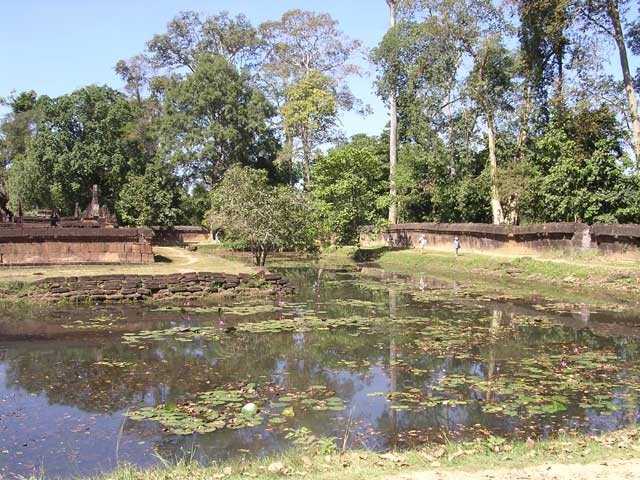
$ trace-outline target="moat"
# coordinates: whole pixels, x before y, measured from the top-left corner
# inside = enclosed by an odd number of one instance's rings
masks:
[[[197,299],[158,305],[3,307],[0,335],[0,476],[11,478],[34,475],[65,478],[108,471],[121,461],[146,466],[187,456],[203,461],[276,452],[290,447],[303,427],[317,438],[332,438],[340,448],[408,448],[425,443],[493,436],[539,438],[570,431],[599,433],[636,423],[640,417],[640,317],[634,310],[615,304],[593,304],[587,299],[570,303],[556,303],[527,296],[492,295],[466,285],[443,283],[427,277],[399,277],[379,271],[320,270],[313,268],[290,268],[282,271],[297,288],[293,295],[260,299],[232,299],[220,304]],[[247,403],[257,404],[257,413],[241,413]]]

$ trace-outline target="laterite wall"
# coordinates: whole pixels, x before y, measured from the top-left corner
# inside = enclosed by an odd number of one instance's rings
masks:
[[[177,226],[173,227],[152,227],[154,232],[153,245],[178,245],[198,243],[206,243],[211,242],[211,235],[209,230],[203,227],[187,226]]]
[[[479,251],[506,248],[522,251],[546,251],[560,249],[588,250],[595,249],[605,252],[613,252],[640,251],[640,225],[616,225],[598,224],[566,223],[551,223],[520,226],[465,223],[459,224],[418,223],[393,225],[379,233],[370,228],[362,228],[359,242],[364,246],[376,246],[387,245],[395,247],[417,247],[420,236],[424,235],[427,247],[451,248],[454,238],[458,237],[464,250]]]
[[[149,228],[112,228],[90,227],[37,227],[10,224],[0,227],[0,266],[78,264],[145,264],[154,262],[151,240],[153,233]]]

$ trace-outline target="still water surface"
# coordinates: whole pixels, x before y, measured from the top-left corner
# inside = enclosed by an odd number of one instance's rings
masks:
[[[562,431],[596,432],[615,429],[640,420],[640,318],[613,305],[595,308],[588,303],[560,304],[534,302],[528,298],[490,297],[430,279],[311,269],[291,269],[284,273],[298,286],[297,294],[282,299],[232,300],[223,305],[175,304],[185,310],[161,311],[151,306],[52,307],[46,311],[4,311],[0,320],[0,475],[9,478],[36,475],[60,479],[109,471],[120,461],[152,466],[161,458],[174,459],[189,455],[203,461],[243,455],[261,455],[285,449],[293,444],[286,434],[305,426],[316,437],[334,437],[337,445],[378,450],[414,446],[424,442],[475,438],[491,434],[511,437],[546,436]],[[220,408],[228,409],[214,421],[204,413],[211,406],[197,394],[214,391],[236,397]],[[260,407],[259,425],[235,428],[241,405],[253,399]],[[194,416],[198,424],[172,425],[157,420],[181,411]],[[143,419],[135,413],[156,405],[161,414]],[[188,429],[210,428],[210,433],[193,433]],[[236,398],[255,389],[254,398]]]

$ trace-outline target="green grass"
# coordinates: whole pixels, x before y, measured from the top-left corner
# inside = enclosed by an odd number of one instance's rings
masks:
[[[223,244],[219,243],[206,243],[202,244],[197,244],[197,251],[202,252],[214,252],[220,250],[224,250],[225,248]]]
[[[389,452],[380,454],[363,450],[327,453],[312,447],[294,448],[282,454],[263,458],[248,457],[225,463],[204,466],[188,460],[182,460],[176,463],[164,462],[157,468],[141,469],[124,465],[113,472],[94,478],[98,480],[166,480],[191,479],[198,480],[222,478],[236,480],[249,478],[272,479],[281,478],[285,475],[314,480],[365,480],[391,477],[402,474],[436,469],[463,472],[500,469],[514,469],[550,463],[590,463],[620,459],[637,459],[640,448],[640,434],[637,428],[630,428],[596,437],[577,435],[567,435],[544,441],[509,441],[494,436],[480,440],[442,445],[429,445],[419,449]]]
[[[624,301],[638,302],[635,287],[640,281],[640,263],[632,259],[601,256],[513,256],[494,254],[464,253],[455,258],[452,253],[439,250],[425,250],[422,254],[415,249],[385,251],[374,260],[375,264],[390,272],[414,275],[422,274],[445,279],[471,282],[478,285],[485,284],[511,291],[522,291],[530,290],[552,297],[564,296],[573,297],[577,291],[581,296],[611,297]]]

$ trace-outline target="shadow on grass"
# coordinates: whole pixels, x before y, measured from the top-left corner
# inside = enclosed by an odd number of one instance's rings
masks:
[[[154,255],[154,259],[155,263],[172,263],[172,260],[169,258],[165,256],[161,255]]]
[[[386,246],[381,247],[365,248],[357,248],[351,256],[354,261],[359,262],[367,262],[374,261],[378,259],[386,252],[393,250],[395,250],[391,248]]]

